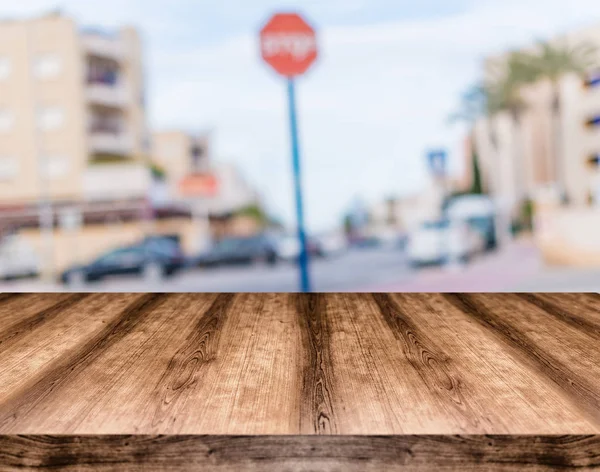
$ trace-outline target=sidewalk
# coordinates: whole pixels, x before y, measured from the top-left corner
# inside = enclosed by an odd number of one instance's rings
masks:
[[[403,283],[374,287],[367,291],[382,292],[495,292],[518,291],[518,287],[537,277],[544,269],[537,251],[533,244],[529,241],[518,241],[502,251],[497,253],[487,255],[477,259],[467,266],[461,267],[445,267],[425,268],[415,273],[415,277],[411,280]]]
[[[530,292],[600,292],[600,268],[581,268],[559,267],[546,267],[534,277],[521,282],[518,286],[514,287],[513,291]]]
[[[39,277],[34,279],[28,279],[4,281],[0,279],[0,293],[4,292],[23,293],[30,293],[39,292],[43,293],[48,292],[57,292],[64,291],[65,287],[59,284],[41,280]]]

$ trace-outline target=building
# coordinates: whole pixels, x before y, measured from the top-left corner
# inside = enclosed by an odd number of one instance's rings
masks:
[[[557,122],[561,133],[556,133],[553,121],[553,91],[550,82],[541,82],[525,88],[522,93],[526,106],[517,125],[508,113],[504,113],[488,119],[481,119],[475,124],[474,132],[484,183],[499,204],[516,216],[526,200],[531,200],[535,203],[534,238],[545,261],[550,264],[565,265],[598,266],[600,262],[600,113],[600,62],[582,77],[571,75],[564,76],[559,84],[560,112]],[[569,33],[553,40],[569,45],[586,44],[596,47],[600,52],[600,24]],[[506,55],[488,58],[486,73],[490,73],[493,67],[505,61]]]
[[[207,133],[191,133],[180,130],[154,132],[152,140],[153,157],[152,161],[162,175],[167,186],[168,201],[185,201],[202,206],[204,211],[216,216],[222,216],[233,212],[243,207],[257,203],[258,199],[257,193],[244,178],[236,166],[228,163],[217,162],[213,159],[211,147],[211,136]]]
[[[559,84],[561,108],[559,120],[560,136],[555,134],[552,110],[553,96],[551,83],[541,82],[524,88],[522,94],[526,105],[517,124],[507,112],[491,118],[480,119],[473,130],[483,178],[485,185],[501,204],[511,208],[515,213],[525,199],[536,199],[540,193],[547,194],[553,190],[558,201],[561,188],[569,203],[578,206],[600,201],[600,175],[597,164],[600,156],[600,70],[593,69],[588,71],[587,77],[581,78],[574,75],[565,76]],[[596,25],[554,39],[570,45],[585,44],[595,45],[600,51],[600,25]],[[505,54],[486,60],[486,73],[488,77],[506,58]]]
[[[68,265],[90,257],[102,251],[129,241],[122,229],[122,221],[130,221],[143,229],[148,212],[146,202],[151,176],[147,161],[150,150],[146,122],[141,40],[135,29],[128,26],[115,32],[81,28],[73,19],[57,13],[32,18],[0,21],[0,128],[0,235],[16,231],[28,239],[42,258],[42,272],[49,276]],[[71,217],[61,217],[68,211]],[[75,241],[79,250],[73,251]]]
[[[144,161],[150,151],[146,125],[141,43],[135,28],[126,28],[112,32],[80,28],[73,19],[59,14],[50,14],[45,16],[22,20],[0,20],[0,86],[4,93],[0,97],[0,202],[4,205],[31,205],[42,199],[58,202],[102,201],[143,198],[148,185],[149,171]]]
[[[442,216],[442,207],[444,195],[444,190],[442,186],[432,183],[416,194],[410,194],[399,197],[392,197],[377,201],[360,212],[364,214],[357,213],[353,219],[360,222],[355,229],[362,237],[375,237],[383,240],[387,239],[395,241],[399,234],[406,234],[416,229],[426,222],[439,220]]]
[[[261,230],[259,223],[237,214],[240,210],[254,205],[261,206],[258,194],[246,180],[237,167],[229,163],[217,162],[212,158],[211,133],[193,133],[180,130],[154,131],[152,141],[152,162],[162,181],[157,188],[163,188],[160,192],[162,201],[182,205],[189,208],[194,216],[196,238],[191,250],[197,252],[205,249],[211,240],[228,235],[243,235],[255,233]]]
[[[191,133],[180,130],[154,132],[152,136],[152,162],[164,173],[164,177],[169,189],[169,193],[175,197],[179,194],[179,186],[185,177],[195,173],[209,173],[211,162],[210,135],[206,133]]]
[[[467,136],[461,149],[462,152],[458,153],[458,157],[461,161],[461,169],[458,174],[448,176],[448,181],[447,188],[453,193],[462,193],[470,191],[473,187],[476,177],[474,173],[474,159],[476,158],[475,149],[473,145],[473,140],[471,136]]]
[[[42,260],[42,272],[49,277],[69,266],[90,260],[107,250],[136,242],[150,233],[161,233],[179,237],[186,252],[195,252],[208,231],[208,224],[199,224],[199,215],[207,221],[209,215],[219,221],[239,207],[256,201],[256,195],[233,166],[211,164],[208,136],[175,131],[150,135],[146,123],[142,46],[139,34],[132,26],[110,31],[82,28],[70,17],[57,13],[28,19],[0,21],[0,129],[0,244],[3,235],[17,232],[29,241]],[[211,184],[214,191],[198,205],[183,192],[181,183],[192,178],[194,186]],[[225,232],[229,226],[220,224]]]

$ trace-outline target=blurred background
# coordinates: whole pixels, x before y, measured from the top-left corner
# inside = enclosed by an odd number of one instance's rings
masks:
[[[589,0],[396,0],[248,0],[194,1],[136,0],[73,1],[24,0],[0,7],[0,291],[297,291],[298,259],[285,83],[261,61],[257,33],[274,11],[300,11],[318,31],[319,61],[297,83],[305,208],[309,235],[310,271],[316,291],[597,291],[600,282],[600,3]]]

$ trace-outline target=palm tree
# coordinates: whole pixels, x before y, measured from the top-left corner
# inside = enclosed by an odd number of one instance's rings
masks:
[[[476,119],[483,116],[491,118],[501,112],[507,111],[513,120],[515,127],[519,128],[522,115],[526,107],[526,103],[522,97],[521,92],[523,86],[532,83],[537,79],[538,75],[530,65],[530,58],[522,52],[512,52],[508,57],[507,61],[497,65],[490,70],[489,78],[484,82],[471,87],[462,95],[460,110],[449,117],[451,121],[465,121],[470,124],[474,123]],[[490,140],[495,147],[497,143],[495,131],[492,126]]]
[[[582,77],[592,68],[597,65],[597,50],[595,46],[587,43],[571,46],[564,42],[552,43],[541,41],[538,45],[536,52],[527,56],[529,73],[538,80],[545,79],[550,81],[552,88],[551,107],[554,143],[552,154],[552,159],[556,181],[564,198],[566,199],[563,173],[561,168],[562,158],[561,154],[562,146],[562,130],[560,118],[562,108],[560,88],[561,79],[568,74],[575,74]]]
[[[473,124],[478,117],[483,116],[488,118],[490,137],[490,141],[496,153],[499,145],[493,118],[503,112],[508,112],[512,119],[514,131],[512,145],[512,155],[516,203],[522,197],[521,193],[524,189],[524,176],[521,127],[522,115],[526,108],[526,103],[521,94],[523,86],[536,81],[536,76],[530,67],[529,59],[525,54],[518,52],[512,52],[504,62],[495,64],[489,64],[487,77],[486,81],[471,88],[462,96],[460,112],[453,115],[451,119],[455,120],[460,119],[469,123]]]
[[[490,91],[484,84],[479,83],[472,86],[461,95],[460,105],[457,111],[456,111],[449,116],[449,121],[451,124],[457,122],[464,122],[471,128],[471,142],[475,145],[474,132],[474,126],[477,120],[482,117],[491,117],[498,111],[490,107]],[[490,122],[489,131],[490,134],[489,139],[494,149],[496,149],[497,143],[496,133],[494,128]],[[479,163],[475,161],[478,155],[477,151],[473,148],[472,165],[479,170]],[[481,188],[481,182],[477,183]]]
[[[537,76],[531,67],[529,57],[522,52],[511,52],[507,60],[490,71],[490,78],[485,88],[487,92],[487,106],[489,113],[494,114],[501,112],[508,112],[513,122],[513,127],[512,154],[516,200],[523,196],[518,194],[524,190],[524,176],[525,172],[523,154],[522,117],[527,105],[522,95],[523,87],[534,82]]]

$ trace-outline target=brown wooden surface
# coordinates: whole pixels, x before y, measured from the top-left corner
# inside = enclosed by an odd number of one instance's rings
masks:
[[[552,470],[557,467],[600,470],[600,296],[591,294],[326,294],[0,294],[0,436],[0,470],[54,470],[64,468],[78,470],[375,470]]]
[[[596,295],[430,294],[338,294],[316,295],[278,294],[8,294],[0,295],[0,434],[370,434],[600,434],[600,297]]]
[[[600,466],[600,436],[549,436],[533,437],[511,436],[330,436],[311,436],[86,436],[82,437],[14,436],[0,437],[0,470],[59,470],[132,472],[137,471],[208,471],[229,472],[252,471],[315,471],[364,472],[395,471],[408,472],[483,471],[506,472],[568,470],[598,470]]]

